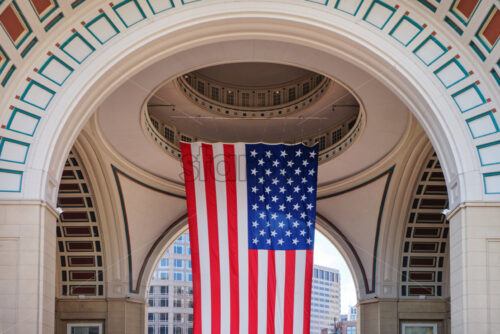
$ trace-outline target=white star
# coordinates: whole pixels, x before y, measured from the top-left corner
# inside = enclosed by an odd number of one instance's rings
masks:
[[[264,165],[264,160],[263,159],[259,159],[258,162],[258,164],[259,166]]]
[[[310,245],[312,241],[309,237],[307,240],[308,245],[309,243]]]
[[[293,198],[291,197],[293,196],[287,196],[286,199],[287,202],[291,202]]]
[[[292,241],[292,242],[294,245],[298,244],[298,239],[296,238],[295,237]]]
[[[252,188],[252,192],[255,193],[256,193],[258,189],[256,188],[258,187],[254,186]]]
[[[259,198],[259,200],[263,202],[265,200],[265,196],[264,195],[260,195]]]
[[[274,160],[273,163],[273,167],[277,167],[280,163],[278,160]]]
[[[271,191],[270,187],[265,187],[265,192],[268,193]]]
[[[251,157],[256,157],[257,156],[257,152],[255,149],[250,152]]]
[[[285,187],[280,187],[279,191],[280,193],[284,193],[285,191]]]
[[[252,175],[256,175],[257,174],[257,170],[258,169],[255,168],[251,169],[251,173]]]
[[[287,230],[285,233],[286,236],[290,237],[292,233],[291,232],[290,230]]]
[[[288,214],[287,212],[286,217],[289,221],[292,217],[293,216],[289,213]]]
[[[302,164],[306,167],[308,167],[306,166],[310,163],[306,160],[303,160]]]
[[[301,230],[300,232],[301,236],[303,236],[307,233],[306,232],[305,230]]]
[[[272,179],[272,183],[273,185],[277,185],[279,181],[277,178],[273,178],[275,179]]]
[[[303,219],[306,217],[306,213],[304,212],[302,212],[300,216],[302,220]]]
[[[282,156],[280,157],[286,157],[287,156],[287,152],[283,150],[283,152],[282,150],[280,155]]]
[[[252,224],[254,228],[257,228],[258,226],[258,222],[256,221],[255,220]]]
[[[302,152],[300,148],[297,152],[296,150],[296,156],[299,157],[302,155]]]
[[[316,156],[316,152],[315,151],[311,151],[313,152],[310,152],[310,158],[314,158]]]
[[[304,201],[307,199],[306,195],[303,194],[301,197],[301,200]]]
[[[282,211],[284,211],[285,207],[285,205],[284,204],[280,204],[279,206],[279,210]]]
[[[278,198],[277,196],[272,196],[272,200],[271,198],[272,202],[277,202]]]
[[[299,225],[300,224],[296,221],[295,220],[293,224],[292,224],[294,228],[297,228]]]
[[[252,207],[253,210],[258,210],[258,204],[253,204]]]
[[[272,156],[272,152],[270,151],[266,151],[265,155],[266,155],[267,158],[270,158]]]
[[[307,209],[309,210],[313,209],[313,205],[310,203],[307,204]]]
[[[263,236],[266,234],[265,230],[263,229],[261,230],[260,231],[260,235]]]
[[[293,209],[298,211],[299,209],[299,204],[297,203],[293,205]]]
[[[268,210],[270,210],[270,206],[268,203],[266,206],[266,210],[270,211]]]
[[[277,233],[274,229],[272,232],[271,230],[271,236],[274,237],[278,234]]]
[[[266,243],[267,241],[267,244],[271,244],[271,239],[267,239]]]
[[[303,177],[301,182],[303,183],[307,183],[307,179],[304,177]]]
[[[287,162],[288,167],[293,167],[294,163],[291,159],[290,161]]]
[[[285,169],[281,169],[280,172],[281,175],[285,175],[286,174],[286,170]]]
[[[265,172],[265,173],[268,177],[271,173],[271,170],[270,169],[266,169]]]
[[[266,215],[264,212],[261,212],[259,215],[259,216],[261,219],[265,219]]]
[[[294,182],[292,178],[288,178],[290,179],[287,179],[287,184],[290,185]]]
[[[315,174],[315,170],[314,169],[310,169],[312,170],[309,170],[309,175],[311,175],[311,176]]]
[[[270,226],[270,222],[268,220],[266,223],[266,227],[269,227]]]
[[[308,228],[309,226],[310,228],[313,223],[310,221],[308,221],[307,224]]]
[[[253,241],[254,244],[257,244],[258,243],[258,239],[256,238],[254,238]]]
[[[300,191],[300,187],[299,186],[295,186],[297,187],[294,187],[294,192],[299,192]]]
[[[264,182],[264,178],[262,177],[261,176],[258,180],[259,183],[263,184]]]
[[[295,171],[295,174],[298,175],[301,173],[300,167],[299,169],[298,167]]]
[[[306,190],[310,193],[312,193],[314,190],[315,189],[311,186]]]
[[[277,218],[277,214],[276,213],[272,213],[271,215],[271,219],[276,220]]]
[[[284,241],[283,239],[279,239],[278,242],[279,245],[283,245]]]
[[[279,222],[278,226],[280,227],[278,228],[284,228],[284,224],[285,226],[284,222],[280,221],[282,222]]]

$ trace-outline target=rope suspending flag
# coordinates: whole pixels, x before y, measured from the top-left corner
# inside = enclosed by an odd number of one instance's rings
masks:
[[[193,276],[194,334],[309,334],[316,200],[318,155],[317,148],[299,144],[295,145],[181,143],[187,201]]]

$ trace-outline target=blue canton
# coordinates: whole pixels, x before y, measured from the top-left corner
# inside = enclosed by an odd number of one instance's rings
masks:
[[[302,144],[288,145],[246,144],[246,162],[248,201],[248,237],[249,249],[284,250],[296,250],[313,249],[315,225],[318,156],[317,147],[308,147]]]

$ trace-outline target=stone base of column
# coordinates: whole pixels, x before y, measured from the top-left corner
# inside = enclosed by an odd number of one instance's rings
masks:
[[[0,201],[0,333],[10,334],[25,333],[45,333],[50,334],[54,333],[56,246],[56,225],[57,213],[43,202],[39,201]]]
[[[450,332],[450,311],[449,300],[414,300],[374,299],[360,302],[358,306],[358,334],[397,334],[402,333],[401,329],[403,324],[420,323],[437,324],[438,333],[446,334]]]
[[[145,333],[146,320],[145,309],[146,305],[145,302],[127,298],[111,298],[106,299],[80,299],[76,300],[62,299],[57,300],[56,305],[56,334],[67,334],[68,324],[83,323],[98,323],[102,324],[105,334],[141,334]]]

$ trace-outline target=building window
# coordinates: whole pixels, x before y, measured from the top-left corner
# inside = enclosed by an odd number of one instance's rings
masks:
[[[288,101],[292,101],[296,99],[296,92],[295,88],[289,88],[288,91]]]
[[[184,267],[184,261],[180,259],[175,259],[174,262],[174,267],[179,269],[183,269]]]
[[[168,271],[159,271],[158,274],[158,278],[161,280],[168,280]]]
[[[150,294],[154,294],[154,286],[150,286],[149,293]]]
[[[164,322],[168,321],[168,313],[161,313],[157,314],[159,315],[159,321]]]
[[[310,90],[310,86],[308,82],[304,83],[302,87],[303,89],[303,95],[304,95],[308,94]]]
[[[159,330],[158,334],[168,334],[168,326],[166,325],[161,325],[159,326]]]
[[[168,294],[168,286],[160,286],[160,294],[164,295],[167,294]]]
[[[192,273],[186,273],[186,281],[188,282],[192,282]]]
[[[187,334],[193,334],[193,328],[192,327],[188,327],[187,330]]]
[[[325,136],[321,136],[321,137],[315,139],[315,142],[318,143],[318,150],[321,151],[325,149],[326,145],[326,138]]]
[[[172,143],[174,143],[175,139],[175,135],[174,131],[167,127],[165,127],[164,130],[164,135],[165,139]]]
[[[332,132],[332,144],[335,144],[341,140],[342,136],[342,129],[338,129]]]
[[[174,242],[179,243],[183,243],[184,241],[184,236],[182,235]]]
[[[169,260],[167,259],[161,259],[160,262],[159,267],[162,268],[168,268],[169,264]]]
[[[148,326],[148,334],[155,334],[155,327],[153,326]]]
[[[234,93],[232,91],[228,91],[226,97],[226,104],[233,105],[234,103]]]
[[[191,247],[190,246],[186,246],[186,253],[187,255],[191,255]]]
[[[148,300],[148,304],[150,307],[154,307],[155,306],[154,301],[154,299],[153,298],[149,298]]]
[[[264,93],[258,93],[257,96],[257,105],[260,107],[264,107],[266,103],[266,94]]]
[[[249,93],[242,93],[241,98],[242,96],[242,103],[241,105],[245,107],[248,107],[250,103],[250,97]]]
[[[182,314],[178,313],[174,313],[174,321],[179,322],[183,321],[182,320]]]
[[[175,272],[174,275],[174,280],[177,281],[183,281],[183,272]]]
[[[174,327],[174,334],[182,334],[182,327]]]
[[[168,307],[168,298],[159,298],[157,303],[159,307]]]
[[[188,322],[193,322],[193,314],[188,314]]]
[[[279,91],[275,91],[273,94],[273,105],[277,105],[281,104],[281,96]]]
[[[152,118],[151,117],[151,121],[154,127],[158,130],[159,128],[159,122],[156,120]]]
[[[219,101],[219,89],[215,87],[212,87],[211,90],[212,95],[211,98],[216,101]]]
[[[192,269],[192,264],[191,260],[188,260],[187,263],[186,267],[188,268],[186,269]]]
[[[67,333],[72,334],[82,334],[80,333],[89,334],[101,334],[102,332],[102,324],[100,323],[75,323],[71,324],[67,324]]]
[[[174,299],[174,305],[172,306],[177,307],[179,308],[182,307],[182,300],[180,299]]]
[[[186,142],[192,142],[192,138],[189,137],[184,135],[181,135],[181,141]]]
[[[176,292],[174,293],[179,295],[183,293],[183,288],[179,286],[177,286],[174,291]]]
[[[155,313],[148,313],[148,321],[152,321],[151,322],[155,321]]]
[[[177,254],[184,254],[184,246],[182,245],[174,245],[174,253]]]
[[[197,88],[198,92],[204,95],[205,93],[205,86],[204,82],[200,81],[198,81],[197,84]]]

